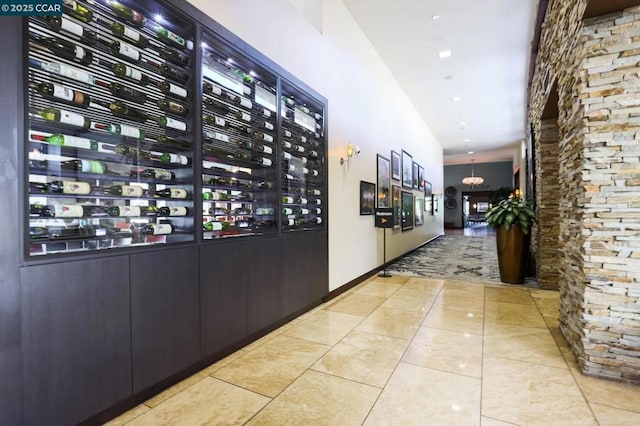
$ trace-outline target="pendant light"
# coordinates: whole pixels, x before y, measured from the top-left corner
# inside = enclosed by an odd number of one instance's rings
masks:
[[[474,173],[473,165],[474,159],[471,160],[472,166],[472,171],[471,176],[470,176],[463,178],[462,183],[466,185],[469,185],[472,189],[477,186],[483,183],[484,179],[483,178],[479,176],[475,176]]]

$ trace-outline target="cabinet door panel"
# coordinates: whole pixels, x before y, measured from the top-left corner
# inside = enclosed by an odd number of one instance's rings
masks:
[[[197,248],[184,249],[132,255],[131,277],[133,364],[133,378],[134,392],[138,392],[174,374],[198,361],[200,352],[199,341],[199,312],[198,265]]]
[[[247,258],[251,263],[248,294],[248,332],[251,334],[273,324],[282,318],[281,307],[282,266],[290,261],[282,257],[281,240],[274,238],[267,238],[253,241],[247,252]]]
[[[24,400],[24,424],[75,424],[131,395],[131,353],[129,279],[129,262],[126,256],[25,267],[21,269]]]

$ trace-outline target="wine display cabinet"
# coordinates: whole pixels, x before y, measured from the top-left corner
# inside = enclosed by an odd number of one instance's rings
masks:
[[[108,0],[104,2],[65,1],[62,17],[31,18],[29,22],[28,59],[29,228],[29,253],[33,255],[128,246],[190,241],[194,239],[193,133],[194,57],[193,48],[194,26],[155,3],[147,3],[135,10],[118,2]]]

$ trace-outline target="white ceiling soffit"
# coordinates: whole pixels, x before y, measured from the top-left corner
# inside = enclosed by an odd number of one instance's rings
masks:
[[[449,160],[459,163],[467,154],[467,163],[472,160],[467,151],[473,151],[477,162],[479,154],[489,161],[505,161],[505,147],[516,145],[525,138],[527,86],[532,37],[538,0],[342,0],[423,117],[444,149],[445,164],[449,164]],[[451,50],[451,58],[439,59],[439,52]],[[453,97],[462,97],[460,101],[454,102]]]

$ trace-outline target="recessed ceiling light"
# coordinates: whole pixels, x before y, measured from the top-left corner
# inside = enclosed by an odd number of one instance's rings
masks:
[[[472,154],[475,152],[473,151],[468,151],[467,154]]]
[[[440,51],[438,55],[442,59],[448,58],[452,56],[452,54],[451,50],[443,50],[445,51]]]
[[[435,14],[430,17],[434,20],[438,20],[440,17],[440,15]]]
[[[451,80],[453,79],[453,75],[447,75],[443,78],[446,80]]]
[[[467,124],[466,121],[460,121],[459,125],[461,126],[465,126]]]
[[[462,97],[458,96],[454,96],[452,99],[453,102],[457,102],[462,100]]]
[[[469,142],[472,140],[470,138],[466,138],[465,137],[464,142]]]

